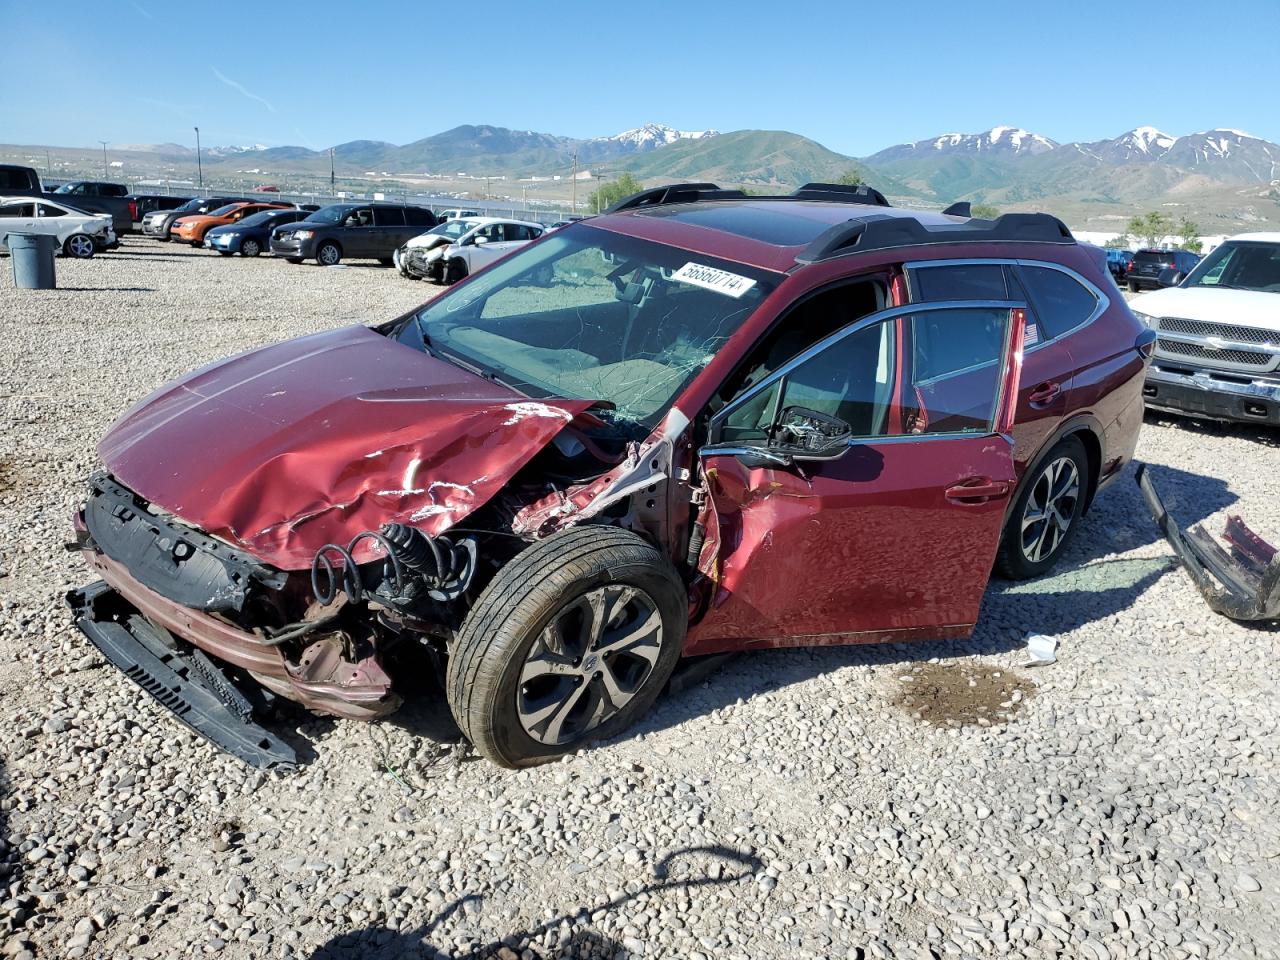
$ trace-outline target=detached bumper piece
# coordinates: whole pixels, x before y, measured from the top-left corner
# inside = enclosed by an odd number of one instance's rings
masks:
[[[1169,515],[1153,485],[1144,464],[1137,467],[1136,480],[1156,522],[1195,584],[1213,610],[1235,620],[1251,621],[1280,619],[1280,560],[1277,550],[1250,530],[1238,516],[1229,517],[1223,535],[1231,551],[1224,550],[1202,526],[1198,525],[1183,533]]]
[[[293,748],[253,720],[255,715],[270,706],[262,692],[255,690],[247,697],[205,654],[139,615],[109,584],[100,581],[66,595],[77,625],[104,657],[195,732],[247,764],[260,769],[297,765],[298,759]]]

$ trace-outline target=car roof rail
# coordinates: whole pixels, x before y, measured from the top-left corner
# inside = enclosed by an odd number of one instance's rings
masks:
[[[739,190],[726,190],[713,183],[707,182],[695,182],[691,183],[680,183],[647,189],[622,199],[606,209],[605,213],[613,213],[641,207],[693,202],[712,198],[707,194],[715,194],[724,199],[736,199],[745,198],[746,194]]]
[[[852,219],[829,228],[808,244],[797,258],[797,264],[805,264],[870,250],[929,244],[947,244],[973,242],[1030,242],[1072,244],[1076,242],[1068,227],[1058,218],[1042,213],[1007,213],[993,220],[971,220],[962,224],[925,224],[913,217],[876,214]]]
[[[892,206],[882,193],[869,185],[863,184],[852,185],[834,183],[813,182],[804,184],[789,196],[796,199],[865,204],[885,207]]]
[[[947,207],[942,211],[943,215],[970,218],[972,217],[971,208],[971,203],[968,201],[957,201]]]

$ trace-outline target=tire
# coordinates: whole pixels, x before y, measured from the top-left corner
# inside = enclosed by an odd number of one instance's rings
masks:
[[[287,262],[294,264],[300,264],[303,262],[303,258],[297,257],[286,257]]]
[[[1139,285],[1135,281],[1130,280],[1127,285],[1130,293],[1136,293],[1140,291]]]
[[[258,241],[251,239],[246,239],[241,242],[240,255],[247,257],[256,257],[260,255],[261,251],[261,246]]]
[[[1051,569],[1072,541],[1080,525],[1091,480],[1088,456],[1081,440],[1072,435],[1060,441],[1028,471],[1020,492],[1008,517],[997,554],[996,567],[998,572],[1007,579],[1020,580],[1039,576]],[[1040,520],[1027,519],[1039,514]]]
[[[390,267],[394,265],[394,260],[390,257],[383,257],[378,259],[379,264],[385,267]]]
[[[221,256],[225,257],[229,257],[233,255],[233,251],[218,250],[217,253]]]
[[[196,240],[194,241],[189,241],[189,245],[195,248],[200,248],[204,245],[202,240]]]
[[[633,533],[619,528],[589,525],[567,529],[534,544],[501,569],[484,590],[466,618],[450,652],[446,678],[447,699],[458,726],[479,752],[498,765],[516,769],[551,761],[595,739],[608,738],[627,728],[652,706],[679,659],[689,618],[687,592],[673,566],[653,547]],[[625,617],[622,624],[592,632],[592,612],[603,610]],[[547,650],[544,639],[554,627],[557,650]],[[627,695],[618,708],[608,694],[611,679],[614,696]],[[626,649],[608,653],[608,644],[626,643]],[[593,648],[588,637],[600,637]]]
[[[452,285],[464,279],[468,274],[467,268],[465,262],[459,259],[454,259],[449,261],[444,270],[443,283],[446,285]]]
[[[336,265],[340,262],[342,254],[340,249],[337,244],[331,241],[326,241],[317,248],[315,258],[317,263],[322,266],[331,266]]]
[[[63,251],[66,256],[78,259],[88,259],[93,257],[96,251],[96,245],[90,236],[83,234],[73,234],[67,238],[63,245]]]

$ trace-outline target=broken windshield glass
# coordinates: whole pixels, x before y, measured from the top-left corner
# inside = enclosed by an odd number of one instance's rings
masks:
[[[419,312],[415,331],[405,341],[418,346],[418,334],[443,353],[485,369],[530,395],[612,401],[611,417],[653,428],[675,398],[776,286],[778,275],[694,253],[580,225],[513,255]]]

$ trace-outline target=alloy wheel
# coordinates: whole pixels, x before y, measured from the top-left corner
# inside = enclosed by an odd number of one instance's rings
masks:
[[[241,253],[246,256],[253,257],[259,255],[260,251],[260,247],[257,241],[250,239],[242,241]]]
[[[1075,518],[1081,490],[1080,475],[1074,460],[1068,457],[1060,457],[1048,464],[1035,481],[1025,506],[1021,523],[1021,543],[1024,556],[1032,563],[1039,563],[1056,552]]]
[[[93,241],[89,237],[83,236],[73,236],[69,241],[69,246],[73,255],[78,258],[86,258],[91,256],[94,251]]]
[[[331,244],[326,244],[319,249],[318,258],[322,265],[334,265],[339,261],[340,255],[337,247]]]
[[[536,638],[525,659],[517,689],[517,714],[524,731],[537,742],[552,746],[565,744],[580,738],[616,715],[643,688],[660,656],[663,640],[662,618],[653,599],[643,590],[629,585],[608,585],[591,590],[560,609]]]

